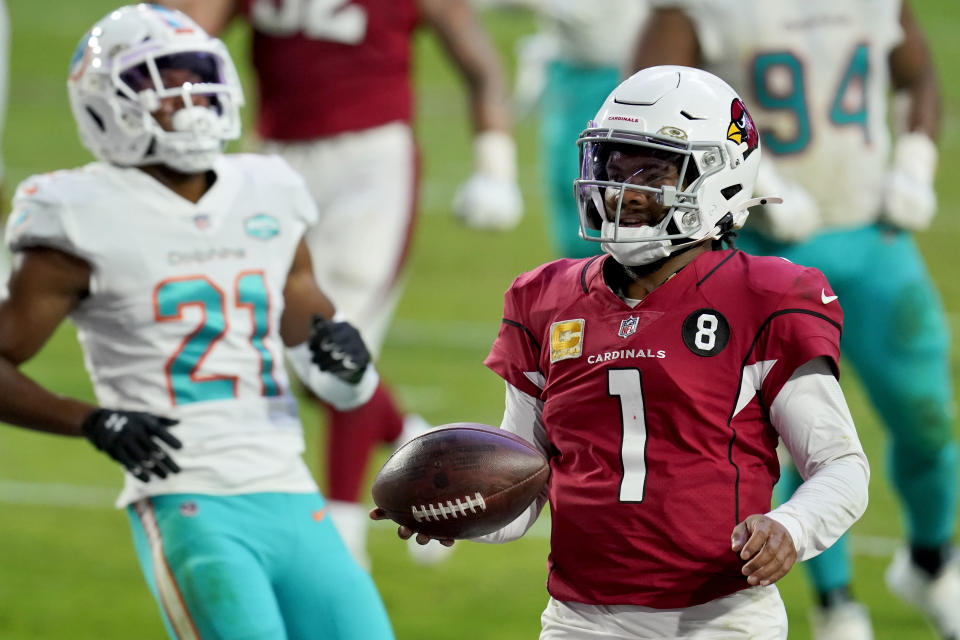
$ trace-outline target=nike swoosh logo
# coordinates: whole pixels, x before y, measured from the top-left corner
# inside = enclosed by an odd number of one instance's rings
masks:
[[[834,295],[829,296],[826,294],[824,288],[821,291],[821,300],[823,304],[827,304],[834,301],[838,299],[838,296]]]

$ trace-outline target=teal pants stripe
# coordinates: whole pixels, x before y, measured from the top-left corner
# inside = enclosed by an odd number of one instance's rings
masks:
[[[169,636],[178,640],[196,637],[205,640],[390,640],[394,637],[382,602],[369,575],[353,561],[327,515],[320,494],[263,493],[234,496],[179,494],[152,497],[128,508],[135,547],[146,581],[159,605]]]
[[[600,243],[580,240],[577,206],[573,193],[573,181],[580,175],[577,142],[579,135],[594,117],[608,95],[620,81],[618,69],[611,67],[592,68],[575,66],[561,61],[553,61],[548,65],[546,86],[541,100],[540,147],[546,194],[546,218],[552,249],[558,257],[581,258],[601,254]]]
[[[816,267],[826,275],[844,310],[844,330],[840,348],[857,373],[888,434],[886,470],[903,506],[907,539],[913,544],[934,547],[949,541],[954,535],[957,515],[958,471],[958,448],[953,428],[954,408],[949,366],[949,334],[942,304],[911,235],[879,225],[823,233],[802,244],[784,245],[745,231],[737,241],[738,246],[749,253],[781,256],[796,263]],[[850,580],[849,556],[842,544],[808,564],[817,588]],[[785,479],[791,494],[797,480]]]

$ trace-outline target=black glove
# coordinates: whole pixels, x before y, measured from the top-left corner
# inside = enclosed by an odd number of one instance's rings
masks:
[[[169,432],[168,428],[178,423],[178,420],[156,416],[148,413],[106,409],[97,409],[85,418],[82,427],[83,434],[99,449],[121,464],[141,481],[148,482],[152,473],[161,478],[166,478],[168,473],[176,473],[181,470],[158,443],[159,439],[172,448],[181,449],[181,442]]]
[[[333,375],[350,384],[357,384],[363,376],[371,357],[357,329],[347,322],[334,322],[319,315],[313,315],[308,344],[312,354],[312,360],[320,369]]]

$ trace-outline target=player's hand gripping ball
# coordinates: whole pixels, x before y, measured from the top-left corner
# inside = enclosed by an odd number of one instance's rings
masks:
[[[549,465],[542,453],[521,437],[494,427],[472,423],[455,423],[435,428],[403,445],[387,460],[375,479],[372,490],[374,502],[391,520],[416,532],[437,538],[465,539],[480,536],[497,530],[508,524],[525,510],[546,484],[549,474]]]

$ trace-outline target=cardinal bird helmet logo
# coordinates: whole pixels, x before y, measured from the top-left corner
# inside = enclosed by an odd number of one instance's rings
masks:
[[[754,149],[758,148],[759,142],[759,137],[757,129],[742,100],[738,98],[732,101],[731,106],[731,122],[728,128],[727,138],[737,144],[746,143],[747,148],[743,155],[747,157]]]

